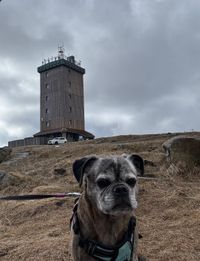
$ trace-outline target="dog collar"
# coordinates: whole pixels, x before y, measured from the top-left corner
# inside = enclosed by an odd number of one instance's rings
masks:
[[[87,239],[86,239],[81,235],[80,230],[80,226],[77,214],[78,202],[77,202],[74,207],[73,211],[73,215],[70,222],[73,230],[74,230],[74,233],[79,235],[79,246],[84,249],[87,254],[97,260],[102,261],[130,261],[133,255],[134,235],[135,234],[136,218],[132,217],[129,222],[128,229],[124,236],[122,241],[117,245],[113,247],[109,246],[107,246],[99,242]]]

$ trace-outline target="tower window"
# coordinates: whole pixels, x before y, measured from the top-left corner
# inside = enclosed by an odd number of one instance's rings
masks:
[[[47,82],[47,84],[45,84],[45,88],[48,89],[50,88],[50,86]]]
[[[46,127],[49,127],[50,126],[50,122],[48,120],[46,123]]]
[[[70,92],[69,95],[68,95],[71,100],[71,98],[72,96]]]
[[[72,112],[72,107],[70,105],[69,110],[69,112]]]
[[[49,112],[49,109],[47,107],[46,109],[46,114],[50,113]]]
[[[49,96],[46,96],[45,99],[47,102],[49,100]]]
[[[47,71],[45,74],[46,78],[50,75],[49,74]]]
[[[69,126],[73,125],[72,124],[72,120],[69,120]]]

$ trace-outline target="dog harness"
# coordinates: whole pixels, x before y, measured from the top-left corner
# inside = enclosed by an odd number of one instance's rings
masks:
[[[79,235],[79,246],[84,249],[87,254],[97,260],[102,261],[129,261],[133,260],[131,259],[133,255],[134,235],[135,231],[136,221],[135,217],[131,218],[128,225],[128,229],[124,236],[122,241],[117,245],[113,247],[109,246],[105,246],[104,244],[92,240],[86,239],[81,235],[80,226],[79,220],[77,214],[78,202],[77,202],[74,207],[72,217],[70,221],[71,226],[75,234]]]

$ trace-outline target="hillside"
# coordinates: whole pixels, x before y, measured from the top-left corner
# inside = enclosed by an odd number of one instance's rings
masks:
[[[43,146],[21,147],[13,149],[11,159],[0,164],[0,172],[8,173],[14,178],[10,185],[0,184],[0,195],[24,194],[29,193],[46,193],[79,191],[79,188],[73,177],[71,168],[73,160],[90,154],[103,155],[118,155],[124,153],[137,153],[153,164],[145,164],[145,173],[154,178],[139,179],[139,206],[137,212],[140,233],[144,236],[139,243],[140,253],[146,256],[150,260],[160,260],[164,261],[173,260],[185,260],[196,261],[200,259],[200,177],[192,172],[176,174],[167,164],[162,147],[162,143],[173,136],[173,134],[164,134],[162,135],[131,135],[97,139],[92,141],[84,141],[57,146]],[[69,222],[72,210],[74,198],[49,199],[34,201],[20,201],[0,202],[0,260],[5,261],[37,261],[70,260],[69,245],[70,239]],[[190,136],[196,135],[200,137],[200,133],[189,133]]]

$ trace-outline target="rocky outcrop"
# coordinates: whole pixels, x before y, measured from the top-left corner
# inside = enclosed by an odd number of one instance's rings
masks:
[[[12,149],[8,147],[2,147],[4,148],[0,148],[0,163],[9,159],[10,159],[10,154],[11,156]]]
[[[9,174],[5,172],[0,171],[0,189],[4,189],[6,187],[19,184],[19,178],[15,176]]]
[[[182,136],[178,136],[173,138],[172,138],[163,143],[163,148],[165,151],[167,158],[170,163],[184,162],[188,165],[193,165],[200,166],[200,138]]]

